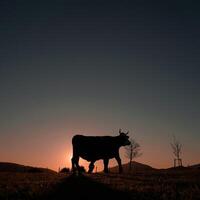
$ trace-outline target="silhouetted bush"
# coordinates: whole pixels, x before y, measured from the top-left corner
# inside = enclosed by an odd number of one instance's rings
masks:
[[[70,169],[65,167],[61,169],[60,172],[61,173],[69,173],[70,171]]]
[[[80,166],[79,171],[80,169],[81,174],[82,173],[86,172],[86,168],[85,170],[84,166]]]

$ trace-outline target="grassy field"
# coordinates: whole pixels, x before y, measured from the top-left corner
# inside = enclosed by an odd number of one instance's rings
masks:
[[[132,199],[143,199],[147,200],[150,199],[173,200],[179,199],[184,200],[200,200],[200,169],[180,169],[178,170],[161,170],[143,171],[145,172],[140,171],[130,174],[125,174],[121,175],[113,174],[106,175],[102,174],[98,174],[90,176],[93,179],[109,186],[117,190],[121,190],[131,194]]]
[[[156,199],[165,200],[200,200],[200,169],[194,169],[188,170],[183,170],[158,170],[134,172],[131,174],[115,174],[117,173],[105,174],[100,173],[94,174],[86,174],[80,177],[69,174],[47,173],[22,173],[0,172],[0,199],[28,199],[64,199],[65,196],[67,200],[71,195],[75,199],[100,199],[108,197],[115,199],[117,197],[141,200],[158,200]]]
[[[63,180],[61,179],[65,178],[65,176],[55,173],[24,173],[18,172],[20,173],[10,172],[0,172],[0,200],[3,199],[36,199],[41,195],[46,192],[47,192],[57,184]]]

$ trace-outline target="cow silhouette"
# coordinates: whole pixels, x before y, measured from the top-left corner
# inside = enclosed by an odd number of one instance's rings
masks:
[[[94,163],[98,160],[102,159],[104,163],[104,172],[108,174],[108,167],[109,159],[115,158],[119,166],[119,173],[123,172],[122,171],[121,159],[119,154],[119,150],[121,146],[125,146],[131,144],[129,140],[128,132],[126,133],[121,132],[121,128],[119,131],[119,135],[117,136],[93,136],[75,135],[72,139],[73,151],[73,155],[71,160],[72,162],[72,170],[74,173],[77,169],[80,174],[79,157],[80,159],[80,157],[90,162],[88,172],[90,173],[93,171],[94,167]]]

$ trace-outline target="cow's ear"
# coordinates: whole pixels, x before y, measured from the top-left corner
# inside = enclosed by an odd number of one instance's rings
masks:
[[[119,134],[121,134],[121,127],[119,130]]]
[[[128,135],[129,131],[125,134]]]

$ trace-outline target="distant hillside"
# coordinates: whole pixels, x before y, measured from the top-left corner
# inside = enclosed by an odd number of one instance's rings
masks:
[[[35,173],[33,172],[42,173],[55,173],[55,171],[45,168],[42,168],[27,166],[14,163],[2,162],[0,162],[0,172],[26,172]]]
[[[196,165],[186,166],[188,167],[184,166],[176,167],[172,167],[164,169],[161,170],[185,170],[196,169],[200,169],[200,164],[194,164]]]
[[[189,166],[189,168],[200,169],[200,164],[197,164]]]
[[[154,170],[156,169],[151,167],[151,166],[137,162],[133,161],[132,164],[132,171],[143,171],[150,170]],[[124,173],[129,172],[129,163],[124,164],[122,165],[123,169],[123,171],[126,172]],[[117,166],[110,168],[109,171],[112,172],[118,172],[118,168],[119,170],[118,166]]]

